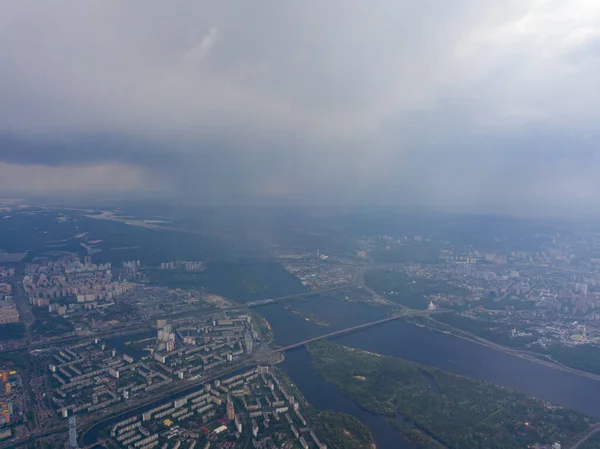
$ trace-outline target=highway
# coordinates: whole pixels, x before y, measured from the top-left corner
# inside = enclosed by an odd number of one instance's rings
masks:
[[[29,351],[37,349],[41,349],[50,346],[60,345],[66,343],[72,343],[81,340],[87,340],[95,338],[114,337],[147,331],[156,329],[156,328],[145,323],[144,325],[134,326],[115,329],[84,335],[72,335],[67,337],[39,342],[33,343],[18,347],[8,349],[0,350],[0,353],[6,353],[22,351],[26,350]]]
[[[600,432],[600,423],[595,423],[591,428],[589,432],[581,439],[575,444],[570,448],[572,449],[577,449],[596,433]]]

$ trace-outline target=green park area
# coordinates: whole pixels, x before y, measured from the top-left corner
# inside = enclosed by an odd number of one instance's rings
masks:
[[[318,423],[315,427],[318,433],[323,436],[323,441],[327,442],[328,447],[339,449],[372,449],[374,446],[372,437],[368,428],[354,417],[350,415],[342,413],[334,413],[327,411],[321,411],[316,414],[314,422]]]
[[[301,403],[305,405],[304,411],[305,415],[314,431],[319,435],[324,443],[331,449],[374,449],[375,445],[370,431],[367,426],[351,415],[345,413],[333,412],[326,410],[319,410],[307,403],[300,390],[294,385],[289,377],[281,370],[277,371],[278,376],[286,387]]]
[[[549,347],[543,354],[548,355],[557,362],[576,369],[589,372],[596,374],[600,374],[600,348],[590,345],[584,345],[573,347],[569,347],[557,344]]]
[[[363,409],[387,416],[392,424],[419,448],[506,449],[531,447],[537,443],[545,445],[560,442],[564,448],[582,438],[589,431],[593,421],[586,416],[487,382],[475,380],[434,368],[391,357],[384,356],[325,342],[319,342],[309,345],[309,352],[321,376],[338,387]]]
[[[0,324],[0,341],[5,340],[14,340],[24,338],[26,334],[25,327],[22,323],[10,323],[6,324]]]
[[[39,307],[33,307],[32,310],[35,320],[31,327],[31,331],[34,338],[41,340],[44,338],[61,336],[74,331],[75,327],[72,322],[60,316],[55,315],[49,312],[47,308]]]
[[[7,367],[24,368],[28,368],[29,364],[29,357],[27,352],[23,350],[19,350],[15,351],[7,352],[0,353],[0,365],[6,365]]]

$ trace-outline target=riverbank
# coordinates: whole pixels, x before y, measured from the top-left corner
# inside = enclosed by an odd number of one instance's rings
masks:
[[[534,363],[527,359],[468,338],[457,338],[449,332],[434,332],[430,329],[409,323],[405,320],[396,320],[370,329],[336,337],[335,342],[376,353],[402,358],[476,379],[486,380],[560,405],[600,419],[600,407],[595,399],[600,393],[600,382],[548,364]],[[350,413],[368,426],[374,436],[378,449],[412,448],[388,422],[385,417],[367,412],[345,397],[338,388],[319,377],[304,348],[300,348],[286,353],[285,361],[280,365],[294,381],[312,404],[319,408]],[[315,297],[295,305],[306,313],[314,313],[318,318],[329,322],[332,331],[379,319],[385,316],[382,309],[359,303],[345,302],[325,297]],[[284,346],[329,332],[325,329],[284,308],[282,304],[270,304],[260,309],[260,313],[270,322],[276,343]]]
[[[580,413],[550,404],[544,401],[532,398],[513,390],[438,369],[393,357],[385,356],[330,343],[319,342],[311,345],[308,350],[319,374],[327,381],[335,385],[347,396],[363,408],[372,412],[387,416],[403,434],[420,447],[424,444],[434,447],[488,447],[519,448],[537,443],[548,444],[559,441],[565,444],[573,444],[587,434],[594,423],[592,419]]]
[[[268,402],[268,396],[263,397],[265,386],[267,391],[274,391],[273,395],[284,393],[284,389],[299,401],[300,407],[295,409],[307,430],[299,430],[316,441],[322,441],[329,447],[336,449],[373,449],[373,439],[367,427],[350,415],[319,410],[311,406],[282,370],[272,367],[270,373],[261,373],[262,379],[257,374],[257,366],[250,366],[217,378],[225,384],[231,383],[232,376],[244,376],[244,389],[248,389],[249,401],[255,400],[261,408],[259,398]],[[85,430],[81,440],[84,445],[88,446],[112,440],[109,434],[111,427],[121,421],[132,418],[140,420],[144,412],[163,405],[173,408],[176,398],[189,395],[189,390],[162,400],[111,418],[89,430]],[[185,404],[175,407],[180,408],[179,415],[185,413],[186,417],[178,421],[184,434],[182,439],[193,439],[200,442],[211,441],[211,436],[202,433],[198,434],[200,424],[210,428],[213,423],[220,426],[219,422],[226,414],[225,403],[220,403],[207,415],[208,421],[202,416],[196,416],[196,412]],[[293,435],[294,425],[287,432],[283,429],[269,429],[268,422],[261,430],[261,437],[274,440],[287,446],[298,438],[298,434]],[[152,418],[145,425],[155,435],[161,434],[161,443],[165,442],[163,419]],[[238,438],[242,447],[248,447],[251,436],[250,426],[244,426],[244,431]],[[241,408],[238,415],[240,420],[247,424],[250,412]],[[210,379],[205,379],[205,383],[190,393],[205,392]],[[273,382],[270,389],[264,376],[271,374]],[[272,414],[270,405],[264,411]],[[198,414],[203,415],[199,409]]]
[[[287,390],[295,396],[303,407],[304,412],[311,425],[327,444],[327,446],[336,449],[374,449],[375,445],[372,435],[367,426],[350,414],[325,410],[320,410],[307,401],[300,389],[293,383],[284,370],[277,368],[277,375],[285,386]]]
[[[326,410],[350,415],[368,427],[369,432],[372,436],[377,449],[416,449],[389,422],[386,417],[365,410],[344,395],[342,391],[319,376],[314,365],[311,361],[305,346],[287,353],[285,362],[278,366],[285,371],[287,375],[293,382],[295,388],[302,392],[302,396],[313,407],[319,410]]]
[[[555,369],[571,373],[583,377],[595,380],[600,382],[600,375],[570,367],[550,358],[550,357],[533,352],[512,348],[492,342],[483,338],[441,322],[429,317],[418,319],[407,317],[404,321],[417,325],[421,325],[432,331],[454,336],[484,346],[539,364]]]

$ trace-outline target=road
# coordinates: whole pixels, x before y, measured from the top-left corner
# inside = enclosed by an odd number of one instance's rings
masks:
[[[322,294],[336,291],[353,287],[356,286],[353,284],[346,284],[330,288],[329,288],[306,292],[290,295],[283,296],[275,298],[264,299],[264,300],[250,302],[246,304],[246,307],[250,308],[288,300],[295,299],[299,299]]]
[[[599,432],[600,432],[600,423],[596,423],[592,428],[588,434],[587,434],[574,445],[570,447],[572,448],[570,449],[578,449],[581,444],[582,444],[595,434]]]
[[[455,337],[470,341],[523,359],[552,368],[595,380],[600,382],[600,375],[594,374],[590,372],[583,371],[563,365],[555,361],[536,357],[536,353],[529,352],[500,345],[462,330],[449,327],[453,331],[447,331],[436,329],[432,329],[434,330],[451,335]]]
[[[218,372],[206,378],[196,381],[175,384],[170,388],[140,401],[132,401],[101,416],[97,415],[90,419],[82,422],[83,431],[82,436],[93,427],[119,416],[184,391],[198,387],[215,378],[221,377],[240,368],[239,366]],[[222,309],[203,312],[199,315],[255,308],[268,304],[324,294],[356,286],[361,288],[368,292],[376,298],[383,299],[378,293],[365,284],[364,275],[369,270],[378,267],[373,264],[360,267],[355,274],[354,283],[335,287],[289,295],[241,304]],[[350,333],[395,320],[415,316],[427,316],[431,314],[447,312],[443,310],[432,311],[404,309],[402,312],[393,316],[328,333],[320,336],[307,339],[275,350],[262,352],[260,356],[264,358],[263,363],[268,360],[270,354],[277,355],[306,345],[312,342],[331,338]],[[53,341],[38,343],[32,343],[28,331],[27,349],[31,350],[59,344],[98,337],[122,335],[154,329],[151,322],[140,325],[87,335],[77,335]],[[596,379],[600,377],[561,366],[549,361],[541,360],[525,352],[503,347],[473,336],[455,335],[461,338],[469,339],[486,346],[557,369],[561,369]],[[48,429],[33,430],[29,438],[18,441],[0,444],[0,449],[17,446],[34,438],[50,435],[54,433],[66,431],[67,425],[64,423]],[[23,297],[18,303],[19,311],[23,319],[30,324],[34,321],[27,299]],[[576,449],[591,437],[600,431],[600,423],[594,425],[588,433],[571,448]],[[247,362],[244,366],[254,365],[258,360],[258,353],[256,358]]]
[[[465,339],[496,350],[507,353],[520,358],[555,369],[567,372],[592,379],[600,381],[600,375],[568,367],[552,360],[547,360],[541,359],[534,353],[522,350],[506,347],[495,343],[464,331],[463,331],[454,328],[452,332],[441,331],[441,332],[448,333],[456,337]],[[393,267],[398,264],[372,264],[361,267],[357,272],[354,279],[356,285],[365,289],[377,297],[382,298],[376,292],[368,287],[364,282],[364,276],[365,272],[372,269]],[[401,315],[405,317],[408,315]]]
[[[101,332],[82,335],[74,335],[67,337],[35,343],[28,345],[10,349],[1,350],[0,353],[6,353],[27,350],[43,349],[48,346],[52,346],[75,342],[81,340],[87,340],[95,338],[113,337],[146,331],[155,329],[156,328],[146,324],[141,325],[109,330]]]
[[[354,282],[355,286],[364,290],[371,294],[378,301],[382,303],[386,303],[391,306],[398,306],[398,304],[393,303],[387,299],[382,296],[366,284],[364,278],[366,272],[373,269],[378,268],[372,261],[369,265],[363,266],[358,269],[354,277]]]
[[[174,385],[174,387],[141,401],[137,401],[126,406],[112,411],[112,413],[103,415],[101,420],[93,419],[86,422],[82,423],[82,427],[88,428],[82,432],[82,437],[93,427],[115,417],[141,408],[170,396],[198,387],[216,378],[224,376],[245,366],[250,366],[256,364],[257,360],[249,360],[246,364],[230,368],[222,371],[216,372],[209,377],[193,382],[187,382],[180,384]],[[444,312],[442,311],[431,312],[426,310],[424,311],[412,311],[406,312],[390,317],[340,330],[306,340],[271,351],[272,355],[302,346],[314,341],[333,337],[373,326],[401,318],[409,316],[429,315],[431,313]],[[58,428],[53,428],[48,431],[33,433],[30,438],[45,436],[58,429],[63,430],[67,426],[61,426]],[[15,441],[8,446],[0,445],[0,448],[10,447],[16,444]],[[24,439],[20,442],[28,441],[30,439]]]
[[[24,290],[22,286],[21,282],[15,281],[12,284],[14,293],[13,298],[18,311],[19,312],[20,320],[24,325],[26,330],[27,340],[28,345],[31,344],[31,331],[30,327],[34,322],[34,317],[29,303],[28,296]]]
[[[96,338],[112,337],[136,333],[154,329],[150,322],[140,324],[128,327],[83,335],[74,335],[58,339],[34,343],[31,338],[30,327],[34,320],[29,303],[21,285],[17,282],[15,286],[17,291],[22,294],[18,295],[17,305],[22,318],[25,323],[27,331],[27,343],[23,347],[0,351],[0,353],[5,353],[25,350],[30,351],[58,345]],[[303,298],[336,291],[351,287],[353,284],[339,286],[278,297],[252,303],[236,305],[231,307],[204,312],[199,315],[238,310],[242,310],[277,302]],[[44,429],[40,429],[36,420],[37,416],[33,413],[35,417],[29,438],[4,443],[0,444],[0,448],[15,447],[34,438],[46,436],[66,430],[66,424]],[[119,409],[116,413],[123,413],[139,407],[149,402],[153,402],[177,393],[178,392],[205,383],[209,379],[202,379],[201,381],[177,385],[159,394],[134,405],[129,404],[125,409]],[[27,403],[31,411],[35,410],[32,403],[33,397],[27,369],[24,378],[24,384]],[[259,363],[278,359],[274,352],[269,351],[262,354],[262,359],[253,361]],[[220,372],[210,378],[219,377],[227,374],[227,372]],[[103,421],[107,418],[112,415],[103,415]]]
[[[20,316],[20,320],[25,326],[27,346],[30,346],[32,342],[31,327],[35,320],[29,303],[28,296],[22,287],[22,283],[17,280],[13,280],[12,285],[14,293],[14,300]],[[38,419],[35,409],[31,384],[31,380],[30,365],[25,369],[20,371],[23,384],[24,398],[27,410],[32,418],[28,423],[29,431],[32,432],[37,430],[39,426]]]
[[[86,417],[82,421],[78,422],[78,429],[83,429],[80,434],[80,442],[83,437],[92,427],[119,416],[149,405],[174,395],[185,392],[201,386],[217,378],[225,376],[230,373],[246,367],[257,365],[251,360],[241,364],[237,364],[224,370],[216,371],[208,377],[194,381],[190,381],[174,384],[172,388],[140,400],[127,403],[121,407],[113,409],[110,413],[100,411],[98,415],[91,418]],[[65,422],[50,428],[31,433],[28,437],[13,441],[7,441],[0,444],[0,449],[12,448],[37,439],[41,437],[48,436],[61,432],[66,432],[68,428],[66,419]]]
[[[300,347],[313,342],[349,333],[388,322],[399,319],[414,316],[427,316],[433,313],[446,312],[442,310],[438,311],[420,310],[413,310],[411,311],[405,312],[389,317],[375,321],[362,324],[315,337],[274,350],[273,352],[282,352]]]
[[[83,335],[75,335],[58,339],[35,343],[30,343],[28,340],[28,345],[16,348],[1,350],[0,353],[6,353],[15,351],[41,349],[45,347],[95,338],[112,337],[147,331],[155,329],[154,321],[134,326],[115,329]],[[194,316],[199,316],[222,312],[249,309],[253,307],[258,307],[267,304],[289,300],[303,298],[336,291],[351,287],[354,285],[351,284],[341,286],[289,295],[237,305],[221,309],[217,309],[203,312]],[[167,313],[164,318],[172,318]]]
[[[83,422],[79,428],[83,429],[80,433],[79,439],[80,443],[84,439],[86,434],[93,428],[117,417],[149,406],[157,402],[178,394],[182,394],[190,390],[196,389],[216,379],[245,368],[256,365],[252,359],[248,361],[214,372],[210,376],[194,381],[187,381],[176,385],[167,391],[163,391],[152,396],[139,401],[135,401],[124,406],[113,410],[109,413],[105,413],[100,417],[96,416],[93,418]]]
[[[60,432],[67,432],[68,428],[66,421],[64,424],[58,425],[46,430],[42,432],[34,432],[30,434],[27,438],[22,438],[17,440],[0,443],[0,449],[6,449],[15,447],[20,446],[30,441],[34,441],[41,437],[53,435]]]
[[[110,414],[103,416],[101,421],[91,420],[87,423],[87,429],[82,433],[82,437],[93,427],[115,417],[146,406],[150,403],[156,402],[179,392],[188,390],[204,384],[216,378],[224,376],[245,366],[250,366],[255,364],[256,360],[250,360],[244,365],[231,368],[221,372],[217,372],[206,378],[191,383],[187,382],[167,391],[147,399],[117,410]],[[406,312],[390,317],[340,330],[306,340],[271,351],[271,354],[276,354],[305,345],[311,342],[357,331],[362,329],[409,316],[417,316],[426,315],[445,311],[437,311],[433,312],[420,310]]]

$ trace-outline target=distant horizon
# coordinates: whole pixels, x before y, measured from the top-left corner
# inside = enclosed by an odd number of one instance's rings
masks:
[[[146,196],[142,195],[129,197],[100,195],[72,196],[13,196],[0,194],[0,201],[18,201],[33,207],[71,208],[105,210],[142,206],[151,208],[157,206],[181,210],[246,211],[251,211],[255,208],[277,212],[292,211],[303,214],[320,213],[325,217],[334,217],[340,214],[350,214],[356,216],[372,214],[390,214],[394,216],[423,217],[431,216],[431,218],[442,216],[452,217],[491,218],[541,221],[548,220],[567,222],[582,220],[600,221],[600,211],[584,206],[561,213],[553,212],[547,214],[533,213],[520,213],[513,210],[509,211],[489,210],[490,211],[446,209],[416,204],[320,204],[308,200],[292,202],[287,198],[270,197],[245,199],[238,197],[238,202],[210,202],[186,201],[179,197],[165,195],[161,197],[152,195]]]

